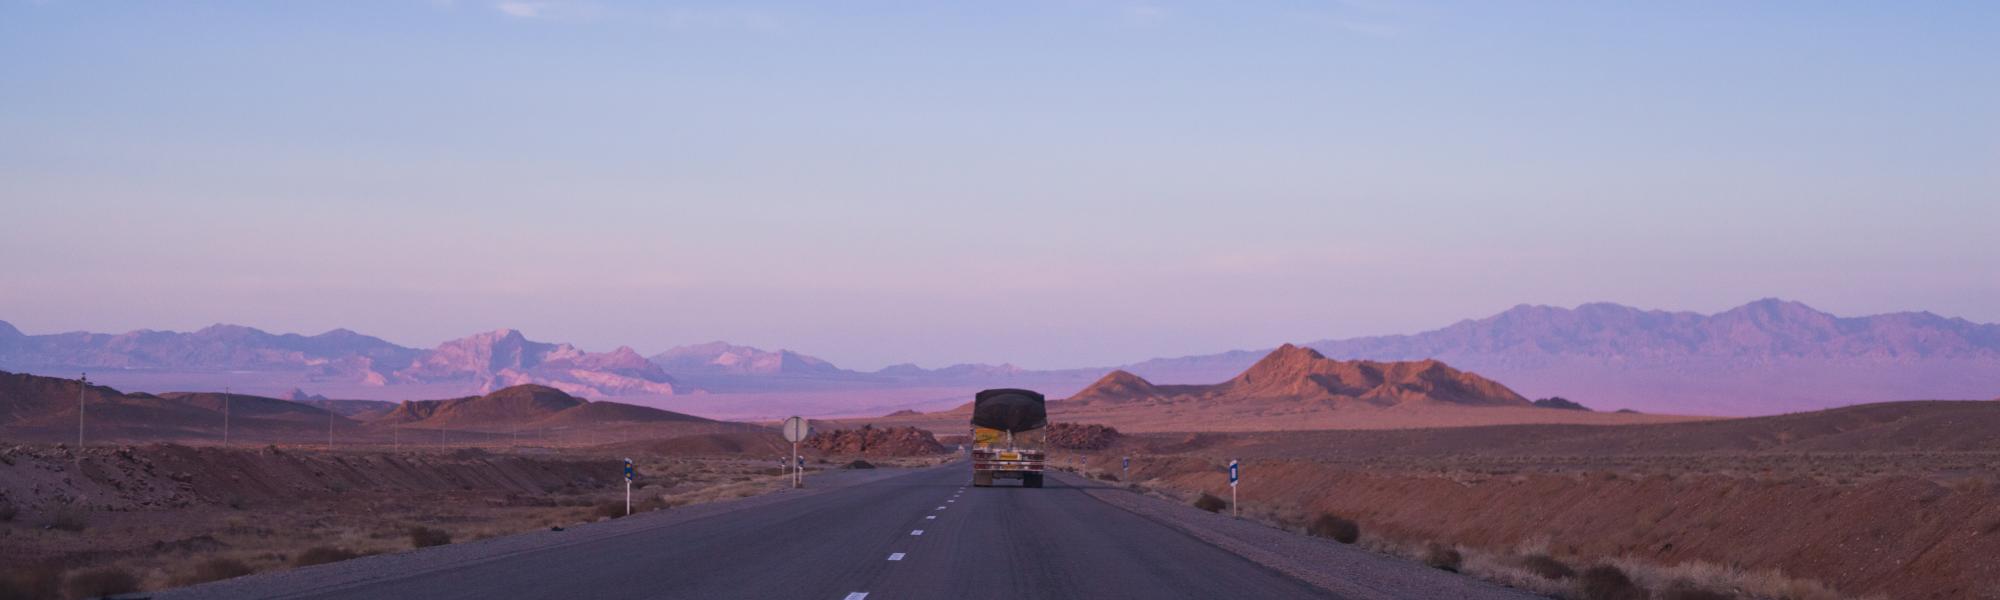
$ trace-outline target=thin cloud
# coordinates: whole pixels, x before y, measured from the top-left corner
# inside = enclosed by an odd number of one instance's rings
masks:
[[[599,12],[596,5],[584,2],[539,1],[533,0],[504,0],[493,5],[495,9],[506,16],[519,19],[545,20],[550,19],[575,20],[583,20],[595,17]]]

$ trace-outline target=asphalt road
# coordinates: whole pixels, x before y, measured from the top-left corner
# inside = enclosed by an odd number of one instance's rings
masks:
[[[733,598],[838,600],[1080,598],[1333,598],[1326,591],[1257,564],[1154,521],[1100,501],[1054,477],[1043,489],[969,487],[968,466],[960,462],[677,522],[643,525],[654,513],[602,524],[624,527],[600,532],[538,533],[506,550],[422,558],[429,550],[239,579],[171,592],[164,597],[351,598],[596,598]]]

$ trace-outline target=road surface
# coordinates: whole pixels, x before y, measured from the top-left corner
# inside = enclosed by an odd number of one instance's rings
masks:
[[[787,498],[752,498],[745,507],[691,519],[670,510],[558,532],[537,532],[479,549],[480,543],[359,559],[331,565],[248,577],[164,593],[161,598],[441,599],[544,598],[645,599],[658,598],[730,598],[839,600],[1079,598],[1233,598],[1296,599],[1341,597],[1086,494],[1079,479],[1053,476],[1044,489],[969,487],[966,465],[954,463],[905,473],[852,471],[832,474],[814,483],[825,488]]]

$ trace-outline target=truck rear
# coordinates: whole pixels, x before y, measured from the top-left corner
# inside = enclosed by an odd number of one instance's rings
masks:
[[[1047,459],[1045,442],[1047,421],[1044,395],[1033,391],[1020,389],[989,389],[976,394],[972,419],[971,452],[974,487],[989,487],[998,479],[1019,479],[1024,487],[1042,488],[1044,467]]]

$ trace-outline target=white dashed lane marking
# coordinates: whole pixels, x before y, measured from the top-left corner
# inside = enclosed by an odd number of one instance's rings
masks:
[[[936,515],[932,515],[930,516],[926,516],[927,521],[928,520],[932,520],[936,519]]]
[[[901,561],[907,554],[898,552],[890,554],[887,560],[892,561]]]
[[[843,600],[864,600],[868,596],[868,592],[854,592],[847,595]]]
[[[920,529],[918,530],[913,530],[911,533],[912,536],[919,536],[923,535],[924,531]]]
[[[944,506],[939,506],[934,510],[944,510],[948,507]]]

